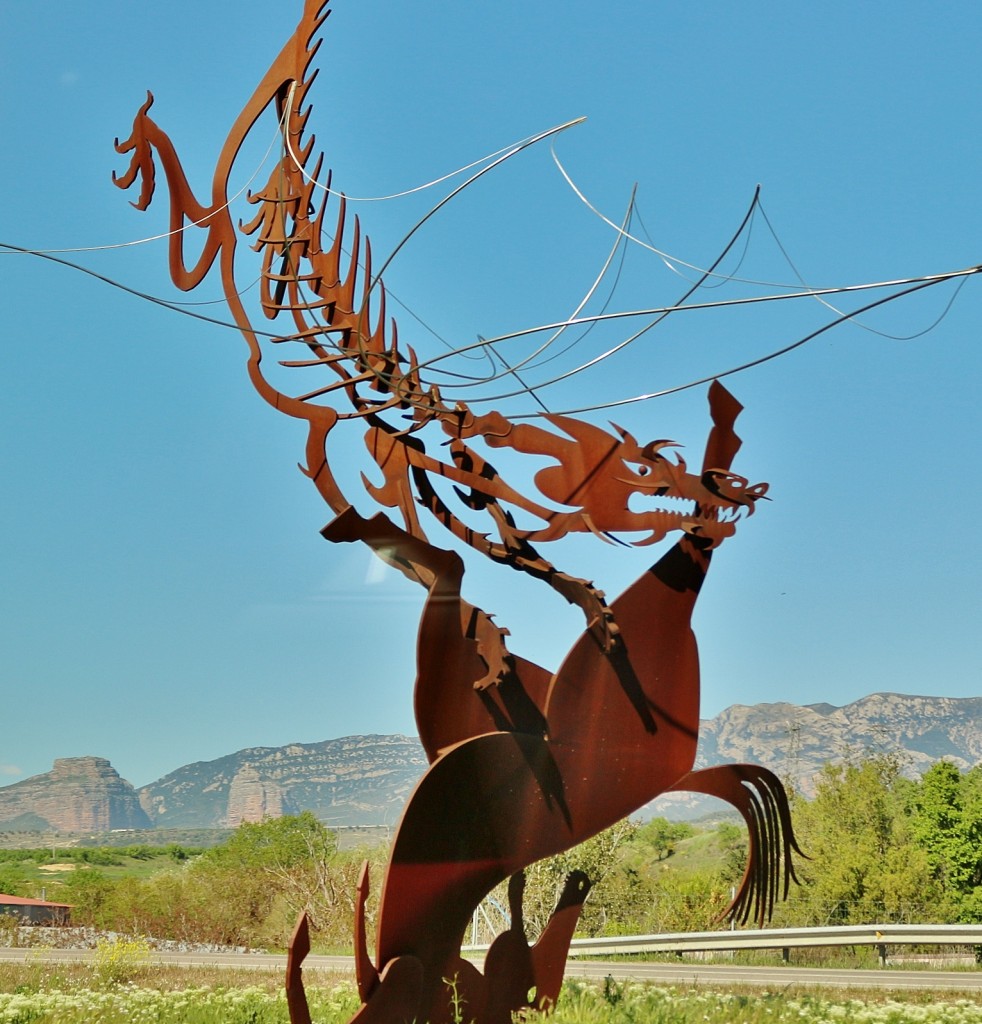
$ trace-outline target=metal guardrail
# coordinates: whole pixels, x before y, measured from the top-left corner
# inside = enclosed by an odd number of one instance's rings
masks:
[[[982,925],[919,925],[877,924],[863,925],[677,933],[635,936],[619,936],[588,939],[573,939],[569,953],[570,957],[666,952],[673,953],[719,951],[734,951],[742,949],[782,949],[786,960],[788,949],[827,946],[870,946],[877,949],[881,964],[886,964],[887,947],[903,945],[949,945],[982,946]],[[488,949],[486,945],[466,948],[475,951]]]

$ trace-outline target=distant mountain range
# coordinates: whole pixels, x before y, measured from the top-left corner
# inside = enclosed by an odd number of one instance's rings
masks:
[[[733,705],[711,720],[701,721],[697,768],[729,762],[749,762],[766,766],[808,796],[814,796],[818,773],[825,763],[842,761],[866,753],[896,753],[900,758],[904,774],[916,779],[937,760],[948,759],[964,771],[982,761],[982,698],[948,698],[876,693],[840,708],[826,703],[801,706],[788,703]],[[697,817],[718,804],[706,797],[672,794],[655,800],[649,812],[670,817]]]
[[[249,748],[216,760],[188,765],[139,790],[139,804],[156,827],[234,827],[243,822],[308,810],[330,825],[393,825],[427,763],[419,740],[400,735],[351,736],[314,744],[296,744],[275,748]]]
[[[0,788],[0,831],[98,832],[119,829],[172,828],[223,828],[307,809],[329,824],[339,826],[394,824],[427,762],[417,739],[399,735],[349,736],[320,743],[248,748],[215,760],[187,765],[136,791],[103,757],[59,758],[50,772]],[[941,698],[879,693],[842,707],[781,703],[731,707],[701,725],[698,766],[749,761],[769,767],[810,796],[821,764],[868,751],[900,753],[907,772],[915,777],[940,758],[951,759],[962,771],[982,761],[982,698]],[[651,805],[651,812],[677,817],[695,816],[708,810],[707,799],[674,794]]]

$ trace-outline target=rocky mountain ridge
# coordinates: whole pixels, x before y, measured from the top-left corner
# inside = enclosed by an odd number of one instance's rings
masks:
[[[334,826],[394,824],[427,762],[417,739],[398,735],[367,735],[289,746],[248,748],[213,761],[192,763],[137,791],[102,757],[59,758],[50,772],[0,788],[0,831],[51,829],[65,833],[137,828],[222,828],[307,809]],[[908,775],[917,776],[938,759],[947,758],[964,771],[982,761],[982,698],[945,698],[876,693],[843,707],[821,704],[801,706],[783,702],[750,706],[734,705],[701,725],[697,767],[728,762],[751,762],[765,765],[811,796],[821,764],[870,751],[898,753]],[[706,799],[673,793],[649,806],[648,812],[678,817],[699,815],[711,806]]]
[[[731,706],[712,719],[701,721],[696,768],[725,763],[753,763],[765,765],[808,797],[814,796],[819,773],[824,763],[841,761],[870,753],[897,754],[904,774],[916,779],[935,762],[946,758],[964,771],[982,762],[982,697],[964,698],[931,697],[877,692],[840,708],[827,703],[800,706],[785,702]],[[673,817],[692,817],[708,812],[716,803],[709,798],[672,793],[650,804],[648,812]]]
[[[115,829],[146,828],[152,824],[142,808],[134,788],[119,776],[108,760],[97,757],[56,758],[51,772],[23,780],[0,788],[0,830],[33,830],[52,828],[64,832],[108,831]]]
[[[394,823],[426,765],[425,755],[417,739],[399,735],[348,736],[319,743],[245,749],[217,760],[187,765],[139,790],[140,804],[157,827],[183,828],[234,827],[243,822],[308,810],[330,825],[377,825]]]
[[[792,779],[808,796],[813,794],[815,777],[823,764],[868,751],[899,753],[907,773],[917,777],[940,758],[950,760],[964,771],[982,761],[982,698],[951,698],[875,693],[841,708],[826,703],[802,706],[785,703],[731,706],[712,720],[701,722],[699,765],[748,760],[766,765],[783,777]]]

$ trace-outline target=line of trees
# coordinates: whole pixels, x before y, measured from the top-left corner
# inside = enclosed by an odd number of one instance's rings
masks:
[[[795,800],[794,817],[802,845],[811,858],[798,869],[803,884],[781,912],[789,924],[912,923],[969,923],[982,921],[982,766],[963,773],[952,763],[939,760],[916,782],[901,775],[902,760],[893,755],[874,755],[823,767],[814,801]]]
[[[801,883],[775,911],[774,925],[982,921],[982,767],[963,773],[950,762],[938,762],[917,782],[903,777],[899,758],[874,754],[823,768],[814,800],[793,795],[795,830],[809,858],[794,865]],[[377,895],[387,850],[339,851],[335,836],[309,812],[239,827],[222,845],[203,851],[172,850],[169,867],[146,877],[109,878],[100,868],[98,855],[82,859],[52,898],[73,904],[75,922],[126,933],[236,946],[282,948],[300,909],[308,910],[318,946],[341,951],[350,947],[356,883],[362,861],[369,858]],[[742,827],[726,822],[708,829],[656,819],[645,824],[628,820],[561,856],[534,866],[528,870],[525,897],[527,926],[533,934],[547,921],[569,870],[584,869],[595,883],[582,915],[580,932],[591,935],[700,930],[715,927],[745,869],[746,841]],[[8,858],[0,856],[0,890],[35,896]],[[501,892],[496,905],[508,903]]]
[[[306,909],[321,945],[344,950],[351,942],[355,887],[363,858],[374,859],[379,874],[386,850],[339,852],[335,835],[310,812],[239,826],[226,842],[202,852],[180,866],[151,875],[111,880],[97,870],[74,871],[65,881],[64,901],[73,904],[73,921],[125,933],[252,948],[283,948],[300,911]]]
[[[813,800],[792,793],[794,828],[808,859],[796,858],[795,868],[800,884],[792,886],[787,900],[775,907],[774,926],[812,926],[871,923],[982,923],[982,766],[963,773],[952,762],[938,761],[917,782],[902,775],[903,758],[890,754],[863,754],[822,768]],[[556,892],[560,873],[577,866],[599,880],[588,901],[581,924],[586,934],[645,933],[711,929],[716,926],[743,874],[747,852],[744,828],[726,821],[700,836],[692,826],[656,819],[643,826],[621,825],[613,848],[603,835],[566,855],[561,861],[533,868],[527,893],[536,891],[539,878],[545,875]],[[544,905],[551,892],[535,896]],[[684,845],[687,855],[674,855]]]

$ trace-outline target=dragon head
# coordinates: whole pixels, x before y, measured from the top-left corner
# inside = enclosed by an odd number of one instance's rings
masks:
[[[735,522],[744,514],[750,515],[767,490],[767,484],[754,484],[730,471],[730,463],[741,445],[733,426],[742,406],[716,381],[708,393],[713,423],[700,472],[691,472],[684,458],[672,451],[679,445],[664,438],[641,445],[628,431],[612,423],[614,433],[570,416],[547,414],[542,418],[553,430],[530,422],[514,423],[497,412],[475,417],[465,406],[444,418],[444,429],[457,439],[480,437],[490,446],[549,458],[553,463],[535,473],[534,484],[540,495],[561,508],[550,508],[507,487],[495,473],[455,477],[486,497],[508,501],[545,521],[544,527],[518,531],[529,542],[556,540],[573,532],[591,532],[607,540],[618,534],[640,534],[634,545],[654,544],[673,531],[681,531],[715,545],[735,532]]]
[[[150,142],[147,137],[147,126],[154,124],[147,115],[154,101],[153,95],[148,90],[146,102],[138,111],[134,119],[133,129],[129,138],[121,143],[118,138],[113,141],[116,152],[122,154],[133,152],[127,172],[120,176],[113,172],[112,179],[115,185],[123,190],[130,189],[139,174],[141,181],[140,195],[137,201],[130,203],[138,210],[147,210],[154,194],[155,182],[155,166]]]
[[[641,445],[628,431],[612,423],[616,437],[602,428],[565,417],[551,416],[546,418],[571,438],[564,451],[556,444],[550,453],[558,458],[559,464],[542,469],[535,477],[536,488],[548,499],[579,510],[554,517],[547,530],[530,536],[541,540],[554,539],[562,533],[585,529],[600,535],[632,533],[645,535],[632,543],[639,546],[655,543],[675,529],[708,541],[713,546],[734,533],[736,521],[744,514],[753,514],[755,503],[766,494],[767,484],[754,484],[729,470],[729,458],[718,464],[705,463],[701,472],[691,472],[676,443],[665,438]]]
[[[716,434],[721,429],[732,433],[734,454],[739,442],[730,426],[721,428],[718,422],[711,437],[703,469],[697,473],[690,472],[685,458],[673,450],[681,446],[664,438],[641,446],[630,433],[612,423],[622,442],[610,454],[615,463],[611,469],[595,476],[603,494],[591,494],[592,501],[585,504],[584,511],[590,513],[594,527],[603,523],[602,532],[643,531],[648,535],[633,543],[640,545],[655,543],[672,530],[678,530],[709,541],[714,546],[735,532],[735,525],[741,516],[754,514],[756,502],[764,497],[768,489],[767,483],[750,484],[748,479],[729,471],[729,457],[721,464],[709,464],[712,448],[720,439]]]

